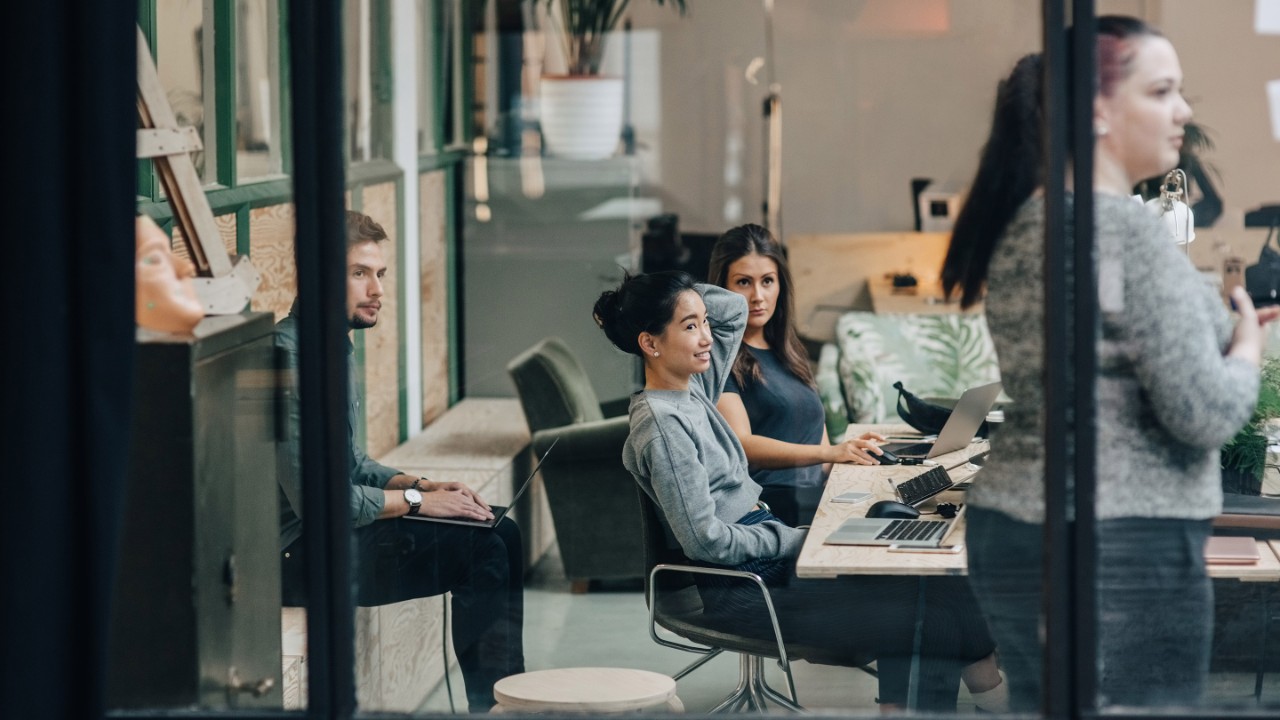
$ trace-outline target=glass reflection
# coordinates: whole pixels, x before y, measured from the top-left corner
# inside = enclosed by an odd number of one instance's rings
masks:
[[[278,0],[239,0],[236,9],[237,31],[237,92],[236,115],[237,139],[237,172],[239,182],[280,175],[282,171],[279,51],[280,18]]]
[[[206,158],[216,155],[212,97],[206,98],[204,90],[209,83],[209,73],[213,73],[213,45],[205,42],[206,13],[210,10],[206,3],[181,0],[169,0],[158,4],[156,11],[156,31],[154,47],[158,72],[179,126],[196,127],[200,134],[203,150],[192,155],[199,177],[207,183],[213,181],[206,172]]]

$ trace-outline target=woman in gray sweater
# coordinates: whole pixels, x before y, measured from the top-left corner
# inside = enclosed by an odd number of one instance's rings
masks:
[[[617,347],[644,359],[645,387],[630,402],[630,433],[623,450],[623,463],[654,502],[682,552],[696,563],[756,572],[769,584],[784,638],[790,642],[824,648],[851,664],[868,653],[878,659],[881,704],[905,705],[920,584],[913,578],[882,577],[799,580],[793,567],[806,533],[775,518],[758,501],[762,488],[750,478],[746,456],[734,432],[715,406],[737,354],[746,324],[746,301],[740,295],[718,287],[695,284],[688,274],[672,272],[628,277],[616,291],[605,292],[596,304],[593,317]],[[961,671],[976,702],[988,710],[1004,709],[1005,687],[995,667],[991,637],[963,578],[940,578],[927,583],[921,650],[919,709],[954,710]],[[724,618],[726,628],[773,639],[759,592],[740,583],[727,585],[699,575],[699,589],[709,610]]]
[[[1141,179],[1162,175],[1177,164],[1184,126],[1192,114],[1181,94],[1182,73],[1172,45],[1153,28],[1134,18],[1110,16],[1098,18],[1098,93],[1095,99],[1095,227],[1101,332],[1097,339],[1097,565],[1099,702],[1103,705],[1193,705],[1201,695],[1212,633],[1212,590],[1204,569],[1203,546],[1222,504],[1218,449],[1249,419],[1257,396],[1262,341],[1260,324],[1275,317],[1275,308],[1258,315],[1242,289],[1233,294],[1241,316],[1233,328],[1221,301],[1146,209],[1130,198],[1131,188]],[[1044,216],[1039,105],[1042,59],[1032,54],[1022,59],[999,88],[993,127],[968,198],[956,224],[942,276],[947,292],[959,286],[966,307],[986,293],[984,308],[997,351],[1004,389],[1013,400],[991,440],[992,453],[970,492],[967,534],[970,576],[1002,651],[1014,710],[1035,711],[1041,700],[1041,538],[1044,513],[1043,308]]]

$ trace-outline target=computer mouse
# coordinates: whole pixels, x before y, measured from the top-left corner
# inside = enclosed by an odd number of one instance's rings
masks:
[[[894,500],[881,500],[871,505],[868,509],[866,517],[870,518],[917,519],[920,515],[920,511],[909,505]]]
[[[871,453],[873,457],[877,459],[879,463],[884,465],[893,464],[899,464],[901,461],[897,455],[885,449],[881,448],[881,454],[878,455]]]

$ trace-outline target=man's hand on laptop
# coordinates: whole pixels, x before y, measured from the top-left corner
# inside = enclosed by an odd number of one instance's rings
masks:
[[[457,488],[442,488],[441,485],[461,485],[457,483],[435,483],[433,489],[438,491],[424,493],[421,508],[418,513],[425,516],[446,518],[457,517],[479,520],[489,520],[493,518],[493,513],[483,501],[469,489],[464,486]]]
[[[488,504],[476,493],[471,488],[460,482],[437,482],[426,480],[420,486],[424,492],[429,493],[437,491],[460,493],[469,498],[477,505],[490,514],[485,519],[493,516]],[[431,501],[431,496],[427,494],[424,498],[424,504]]]

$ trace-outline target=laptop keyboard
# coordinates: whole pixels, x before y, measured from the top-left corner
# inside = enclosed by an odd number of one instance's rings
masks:
[[[902,483],[896,486],[897,491],[903,503],[914,506],[935,495],[952,487],[954,483],[942,466],[933,466],[924,473]]]
[[[876,540],[901,541],[916,541],[933,540],[941,537],[949,523],[944,521],[903,520],[899,519],[890,521],[888,526],[876,536]]]

